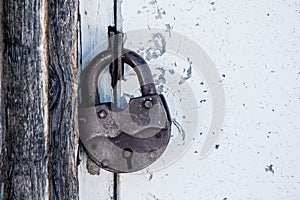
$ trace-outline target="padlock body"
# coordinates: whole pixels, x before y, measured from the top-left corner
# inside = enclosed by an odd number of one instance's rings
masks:
[[[100,166],[112,172],[134,172],[145,168],[158,159],[167,147],[170,138],[171,130],[171,121],[168,108],[165,100],[162,95],[155,94],[153,95],[148,95],[131,99],[126,107],[122,110],[118,109],[111,103],[104,103],[91,107],[86,107],[80,108],[79,115],[79,119],[86,119],[84,120],[79,120],[80,138],[86,150],[91,158]],[[130,160],[124,156],[124,152],[131,153]]]

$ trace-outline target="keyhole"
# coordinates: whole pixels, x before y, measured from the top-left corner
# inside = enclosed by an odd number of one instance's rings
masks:
[[[132,164],[131,160],[133,156],[133,152],[132,149],[128,148],[125,148],[122,153],[122,156],[125,160],[126,158],[127,164],[128,169],[132,169]]]

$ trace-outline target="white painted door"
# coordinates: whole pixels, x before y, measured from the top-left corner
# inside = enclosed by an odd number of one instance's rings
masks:
[[[166,155],[148,168],[140,172],[120,175],[118,185],[114,187],[113,175],[102,170],[99,175],[91,175],[86,172],[85,162],[81,163],[80,191],[82,199],[112,199],[116,188],[117,199],[128,200],[165,200],[214,199],[218,200],[255,199],[276,199],[295,200],[300,199],[300,162],[299,158],[300,148],[300,57],[299,53],[300,37],[300,3],[294,0],[278,1],[255,0],[249,1],[196,1],[184,0],[180,1],[160,0],[122,0],[119,13],[122,17],[120,28],[128,35],[124,46],[139,52],[149,63],[159,91],[166,96],[172,116],[173,146],[167,150]],[[82,56],[84,60],[92,49],[97,49],[98,43],[106,39],[107,25],[113,24],[112,13],[113,2],[90,0],[81,3]],[[125,87],[131,83],[133,72],[127,70],[127,79],[122,86],[125,91],[138,94],[138,86]],[[215,122],[215,115],[225,120],[217,131],[210,132],[211,123]],[[135,42],[149,38],[142,44]],[[223,102],[222,89],[225,97]],[[221,111],[224,104],[225,112]],[[190,49],[190,55],[185,55]],[[174,37],[181,40],[174,41]],[[207,138],[212,138],[206,143]]]
[[[80,68],[79,73],[92,58],[99,53],[107,48],[107,28],[109,25],[113,25],[113,1],[103,0],[105,1],[93,0],[89,0],[87,1],[80,1],[80,24],[79,31],[80,45]],[[114,183],[113,174],[99,168],[89,159],[87,157],[82,147],[79,152],[80,162],[79,169],[79,189],[80,199],[89,200],[109,200],[114,198]],[[101,87],[105,92],[109,85],[110,84],[105,84],[106,87]],[[101,97],[105,97],[107,92],[104,93]]]

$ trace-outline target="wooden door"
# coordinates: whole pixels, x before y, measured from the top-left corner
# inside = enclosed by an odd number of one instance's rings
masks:
[[[1,139],[2,145],[1,160],[2,176],[1,199],[78,199],[79,194],[77,165],[78,161],[78,151],[77,110],[78,44],[78,2],[74,0],[64,1],[32,0],[34,1],[1,1],[1,51]]]
[[[125,200],[218,199],[222,200],[239,199],[299,199],[300,173],[300,164],[297,158],[299,150],[299,76],[300,72],[299,63],[299,4],[293,0],[270,2],[258,0],[250,1],[201,1],[125,0],[121,1],[105,0],[68,1],[45,0],[8,0],[0,2],[1,15],[0,56],[0,126],[1,176],[0,199],[66,199],[103,200],[120,199]],[[149,63],[158,87],[165,85],[160,91],[169,98],[169,106],[173,116],[172,128],[182,139],[182,144],[189,139],[189,144],[173,162],[167,163],[162,159],[157,160],[161,167],[150,167],[137,173],[115,175],[99,168],[86,155],[79,143],[77,119],[77,96],[78,78],[85,65],[98,53],[107,48],[107,26],[115,24],[114,13],[118,16],[118,29],[128,33],[126,46],[138,51]],[[144,50],[128,43],[142,29],[153,31],[159,27],[166,41],[178,34],[185,36],[201,47],[201,55],[214,63],[219,76],[218,85],[220,82],[225,92],[225,109],[224,122],[220,130],[220,136],[208,156],[203,157],[201,151],[212,115],[212,103],[211,92],[206,84],[205,76],[198,76],[196,71],[189,71],[189,67],[196,63],[185,57],[182,62],[176,61],[176,51],[172,55],[162,51],[164,55],[148,57]],[[182,114],[185,107],[178,106],[185,93],[176,92],[177,100],[168,96],[171,86],[169,81],[175,81],[177,90],[185,84],[190,85],[191,91],[198,93],[197,104],[201,108],[200,125],[194,134],[181,127],[179,122],[190,120],[188,115]],[[99,84],[102,100],[111,100],[109,73],[105,73]],[[117,10],[114,9],[114,3],[118,4]],[[180,68],[179,63],[188,68]]]
[[[191,39],[204,49],[217,68],[225,93],[225,116],[219,140],[214,147],[213,151],[204,159],[201,155],[202,143],[205,139],[205,127],[200,129],[195,133],[193,141],[183,156],[170,165],[160,170],[150,170],[145,173],[120,175],[120,193],[121,199],[174,200],[196,200],[279,199],[295,200],[300,198],[299,145],[300,139],[299,134],[300,122],[299,124],[300,65],[299,46],[300,42],[299,27],[299,2],[293,1],[263,1],[259,0],[243,1],[228,0],[192,1],[187,0],[175,1],[151,0],[147,1],[131,0],[124,0],[122,5],[123,28],[124,32],[129,32],[139,29],[152,29],[159,28],[169,32],[172,38],[176,33],[180,33]],[[150,63],[163,64],[176,71],[176,66],[170,64],[172,55],[168,54],[166,60],[159,58],[150,60]],[[204,110],[201,114],[201,124],[206,124],[205,118],[210,118],[210,110]],[[186,83],[193,85],[193,81],[202,80],[195,77],[196,71],[194,66],[191,77]],[[200,104],[202,108],[211,104],[213,99],[207,98]],[[210,92],[199,85],[197,92],[203,94]],[[171,80],[166,77],[171,76],[167,69],[165,73],[167,88]],[[153,67],[153,73],[162,74]],[[186,135],[189,133],[187,128]]]

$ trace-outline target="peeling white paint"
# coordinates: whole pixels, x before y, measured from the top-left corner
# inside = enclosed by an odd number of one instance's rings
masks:
[[[80,46],[80,53],[82,56],[82,64],[80,64],[79,69],[81,69],[96,55],[107,48],[107,27],[114,24],[113,21],[113,1],[109,0],[100,1],[96,0],[88,0],[86,1],[80,1],[81,31],[81,41],[79,41]],[[79,184],[79,193],[80,199],[95,200],[101,200],[105,199],[108,200],[113,199],[114,191],[113,178],[113,174],[101,169],[100,171],[100,175],[93,175],[89,174],[86,168],[87,160],[86,154],[79,150],[80,164],[78,168]],[[110,80],[107,80],[109,73],[106,73],[105,78],[102,78],[101,83],[99,83],[99,87],[101,90],[101,100],[111,100]],[[79,70],[79,77],[81,71]]]
[[[172,36],[173,31],[181,33],[192,39],[200,45],[212,59],[219,72],[223,76],[221,80],[225,89],[226,107],[225,120],[221,137],[215,148],[214,152],[204,159],[201,159],[199,146],[203,140],[203,133],[199,132],[189,149],[182,157],[169,167],[159,171],[122,175],[120,179],[121,185],[120,195],[122,199],[202,199],[228,200],[233,199],[281,199],[292,200],[300,198],[300,175],[299,148],[300,138],[299,134],[300,126],[299,122],[300,114],[299,104],[300,98],[300,57],[299,53],[300,37],[300,5],[296,0],[276,1],[255,0],[249,1],[197,1],[193,0],[175,1],[158,0],[152,1],[124,0],[122,5],[123,27],[124,32],[144,28],[152,29],[157,28],[165,29]]]

